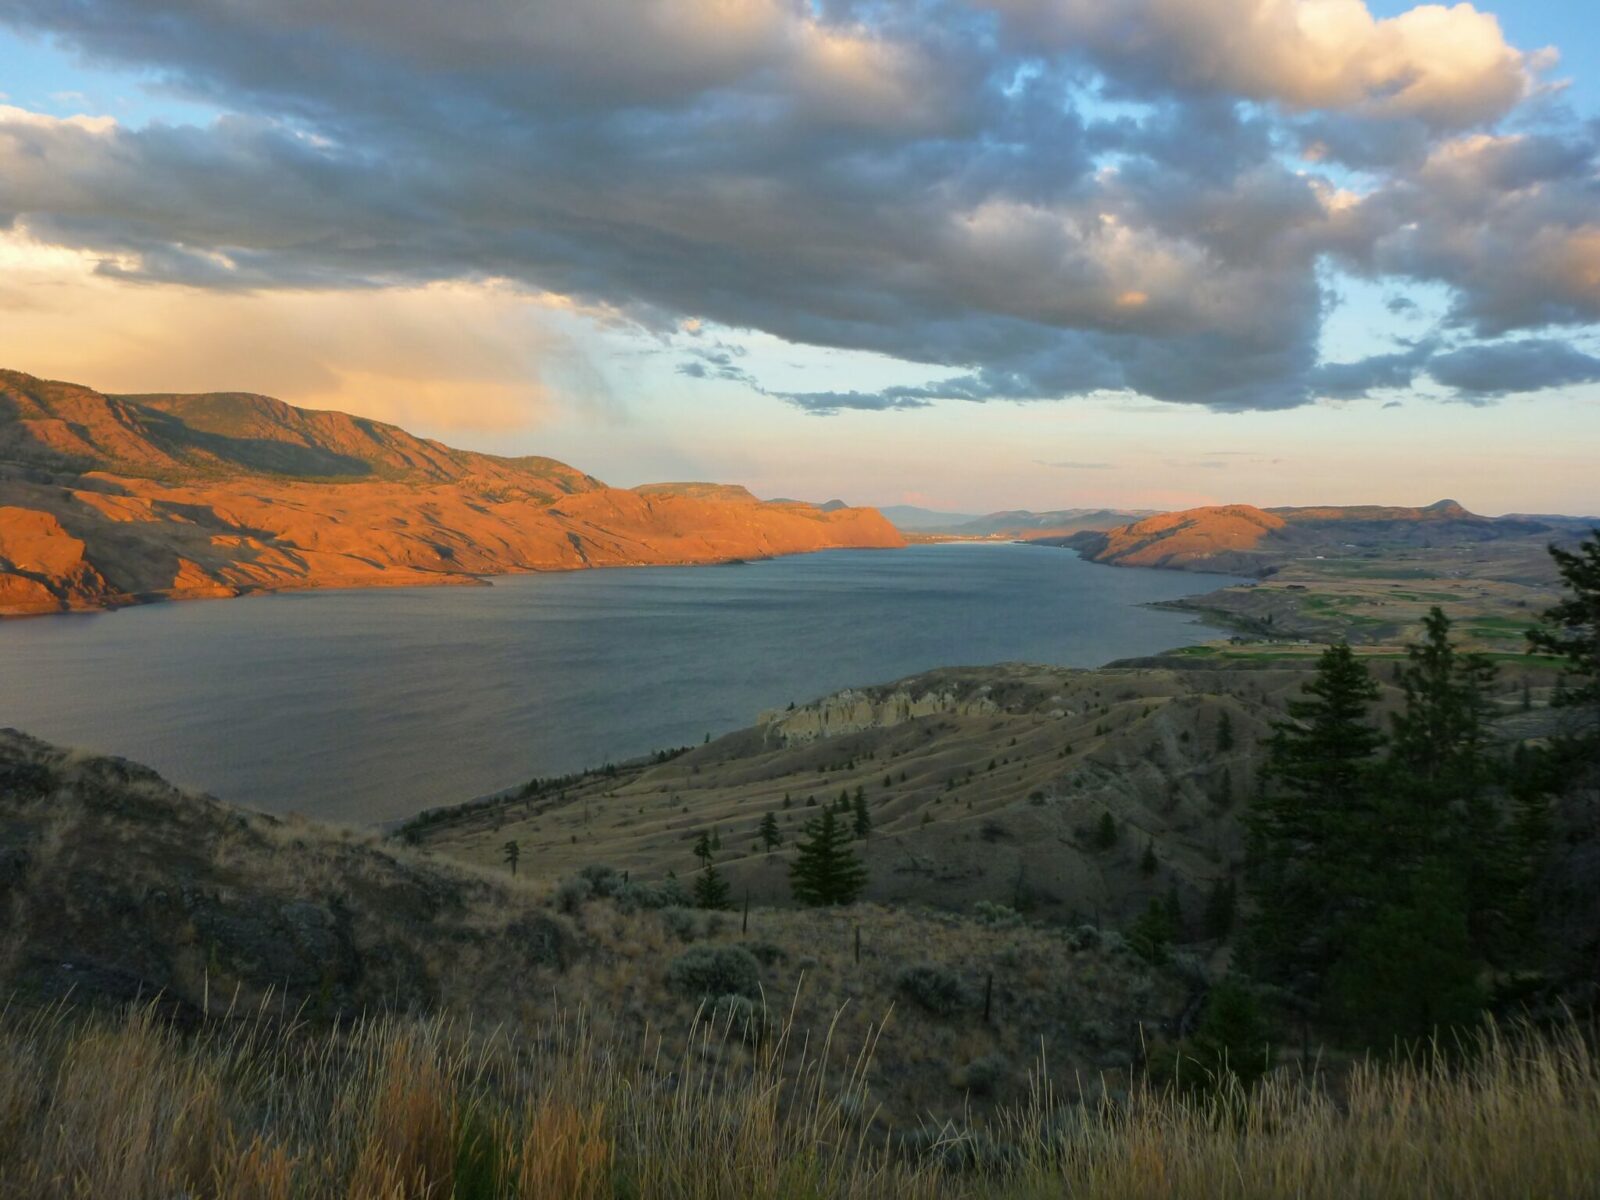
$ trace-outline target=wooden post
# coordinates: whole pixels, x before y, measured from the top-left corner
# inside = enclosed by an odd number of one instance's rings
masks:
[[[858,923],[854,929],[854,962],[859,965],[861,957],[861,931],[860,926]]]
[[[741,934],[748,933],[748,923],[750,903],[748,886],[745,891],[742,922],[741,927]]]
[[[991,1011],[993,976],[992,972],[986,976],[986,980],[984,994],[984,1007],[983,1020],[986,1025],[990,1020]]]

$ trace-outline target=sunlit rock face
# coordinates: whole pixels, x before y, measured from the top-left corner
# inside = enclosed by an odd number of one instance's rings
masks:
[[[608,566],[705,563],[845,547],[898,547],[905,540],[876,510],[760,502],[740,488],[685,483],[619,490],[558,461],[539,457],[510,458],[460,451],[385,424],[343,414],[307,411],[252,394],[114,397],[13,372],[0,374],[0,615],[103,607],[161,598],[211,597],[294,587],[469,583],[486,574]]]
[[[898,689],[882,696],[849,689],[802,707],[765,711],[758,717],[769,737],[787,745],[801,744],[840,735],[893,726],[918,718],[935,715],[976,716],[998,713],[1001,709],[988,694],[988,688],[981,688],[975,693],[962,696],[951,690],[931,690],[914,693]]]

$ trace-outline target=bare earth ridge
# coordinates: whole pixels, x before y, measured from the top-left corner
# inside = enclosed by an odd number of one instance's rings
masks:
[[[874,509],[759,501],[742,488],[710,484],[655,484],[631,490],[614,488],[563,463],[540,457],[509,458],[457,450],[392,426],[341,413],[309,411],[253,394],[110,396],[79,386],[0,370],[0,616],[102,608],[152,600],[226,596],[286,588],[469,583],[490,574],[607,566],[709,563],[838,548],[890,548],[905,545],[903,537]]]

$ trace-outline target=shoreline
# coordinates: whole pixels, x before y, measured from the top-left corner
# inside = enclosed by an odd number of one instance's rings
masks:
[[[80,617],[110,614],[160,604],[234,600],[306,592],[349,592],[383,589],[457,587],[492,587],[494,579],[546,574],[566,574],[599,570],[736,566],[838,550],[881,552],[903,550],[914,542],[899,546],[826,546],[764,554],[746,554],[645,562],[586,563],[570,566],[533,566],[481,574],[430,572],[418,572],[415,577],[391,578],[382,574],[286,582],[282,584],[252,584],[231,588],[223,586],[130,594],[98,605],[33,610],[0,607],[0,623],[56,617]]]

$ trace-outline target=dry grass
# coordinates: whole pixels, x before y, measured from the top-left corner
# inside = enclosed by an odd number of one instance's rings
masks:
[[[864,1106],[875,1038],[835,1069],[826,1047],[798,1045],[784,1028],[750,1049],[738,1029],[701,1022],[682,1055],[665,1060],[651,1038],[628,1050],[595,1041],[583,1021],[481,1035],[444,1022],[376,1019],[331,1032],[236,1018],[189,1037],[162,1028],[146,1011],[115,1020],[12,1010],[0,1015],[0,1195],[41,1200],[220,1198],[231,1200],[554,1200],[569,1197],[1256,1197],[1592,1197],[1600,1179],[1600,1058],[1575,1028],[1544,1035],[1486,1035],[1466,1054],[1431,1054],[1400,1065],[1361,1065],[1334,1088],[1282,1075],[1248,1094],[1226,1091],[1197,1098],[1137,1087],[1126,1099],[1089,1104],[1063,1100],[1041,1069],[1027,1099],[987,1125],[895,1133]]]

